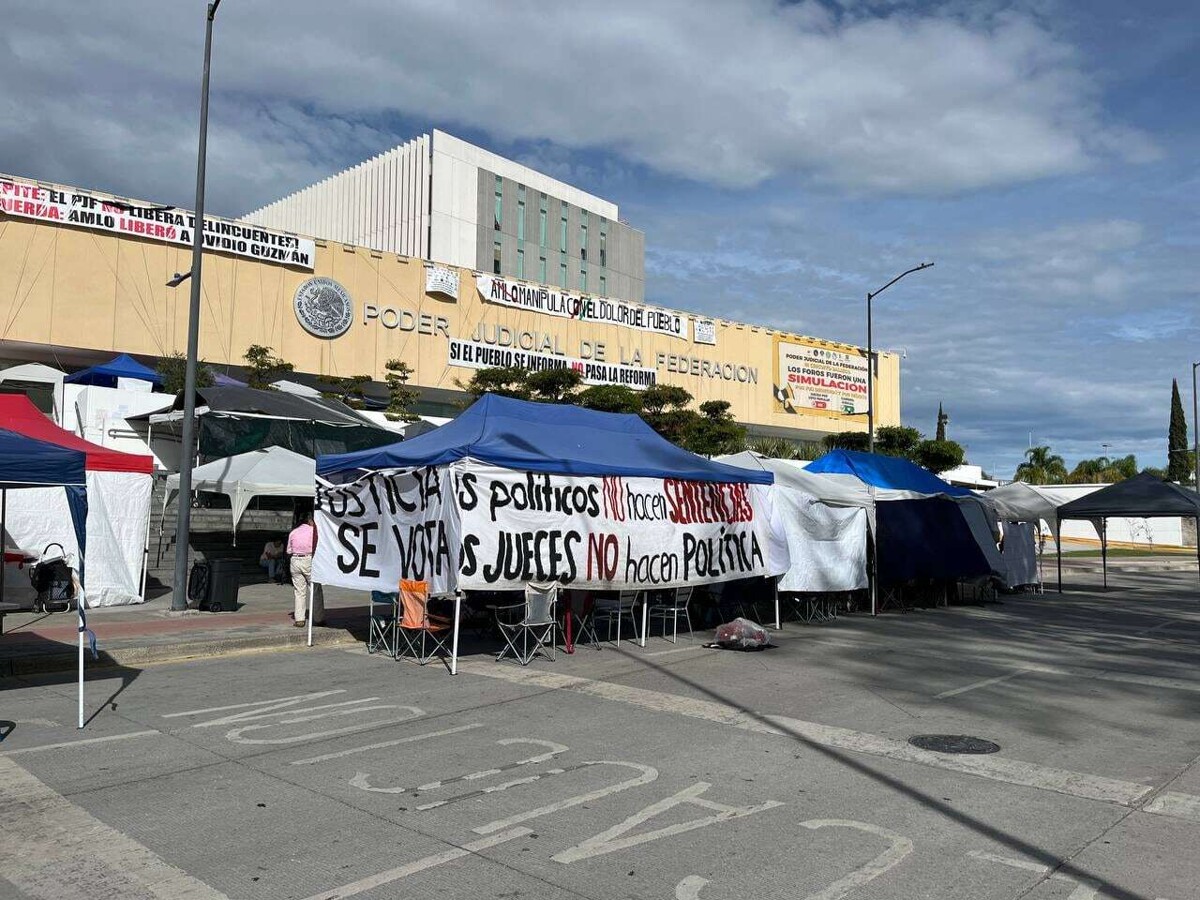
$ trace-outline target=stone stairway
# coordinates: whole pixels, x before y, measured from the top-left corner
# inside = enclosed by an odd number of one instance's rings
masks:
[[[203,494],[204,507],[192,508],[189,545],[191,562],[201,559],[238,558],[241,562],[242,584],[266,582],[266,572],[257,565],[263,546],[271,538],[281,536],[285,538],[293,523],[293,502],[290,498],[257,497],[243,515],[237,533],[235,547],[229,500],[222,495]],[[165,490],[165,477],[156,477],[152,496],[148,570],[148,584],[152,587],[169,587],[172,583],[177,550],[176,533],[177,499],[170,502],[163,518],[163,498]]]

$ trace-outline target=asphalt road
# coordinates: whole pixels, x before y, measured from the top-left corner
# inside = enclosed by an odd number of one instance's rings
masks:
[[[97,712],[85,732],[76,732],[70,679],[0,684],[0,824],[0,897],[243,898],[821,898],[1034,898],[1200,898],[1200,598],[1193,573],[1122,573],[1109,592],[1009,598],[997,605],[843,619],[821,626],[786,625],[775,650],[738,654],[652,639],[647,648],[587,649],[524,669],[477,654],[462,661],[459,676],[344,649],[268,653],[149,668],[91,682],[88,693]],[[1001,744],[992,756],[952,756],[917,750],[906,739],[920,733],[969,734]]]

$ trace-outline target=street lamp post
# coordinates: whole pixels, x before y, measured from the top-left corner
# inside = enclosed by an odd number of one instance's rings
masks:
[[[906,276],[913,273],[934,266],[933,262],[926,262],[903,272],[876,291],[867,293],[866,297],[867,305],[867,348],[868,370],[867,380],[868,394],[867,402],[868,434],[869,452],[874,453],[874,371],[875,363],[873,349],[872,301],[875,297]]]
[[[1194,442],[1193,446],[1194,460],[1194,488],[1200,494],[1200,421],[1197,417],[1197,369],[1200,365],[1200,361],[1192,362],[1193,412],[1193,434]],[[1197,545],[1200,546],[1200,538]]]
[[[194,426],[202,265],[207,135],[210,69],[213,23],[221,0],[210,0],[207,6],[199,130],[190,293],[180,460],[174,574],[171,610],[187,609],[187,586],[190,527],[192,464],[194,453]],[[185,280],[178,275],[173,280],[177,284]]]

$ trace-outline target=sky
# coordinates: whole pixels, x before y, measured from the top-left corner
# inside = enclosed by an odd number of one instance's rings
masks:
[[[940,401],[950,416],[948,434],[991,474],[1009,478],[1030,442],[1049,445],[1067,459],[1135,453],[1141,465],[1165,465],[1171,379],[1178,377],[1190,418],[1191,361],[1200,359],[1199,275],[1200,17],[1193,2],[1090,0],[801,0],[610,0],[606,3],[442,0],[224,0],[217,14],[212,65],[207,204],[209,212],[235,217],[436,126],[620,204],[621,217],[646,233],[647,302],[865,344],[865,294],[921,261],[935,262],[875,299],[876,346],[902,352],[903,423],[932,434]],[[76,0],[11,4],[0,36],[0,171],[186,207],[192,207],[205,4],[196,0],[108,0],[81,8]]]

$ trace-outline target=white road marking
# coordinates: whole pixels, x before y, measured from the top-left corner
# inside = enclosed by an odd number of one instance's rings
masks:
[[[294,761],[290,765],[307,765],[331,760],[371,751],[459,733],[481,727],[483,723],[473,723],[437,731],[407,736],[403,738],[380,742]]]
[[[1143,808],[1144,812],[1161,814],[1175,818],[1188,819],[1193,821],[1200,822],[1200,796],[1170,791],[1164,791],[1148,802]]]
[[[699,892],[710,882],[706,879],[696,875],[689,875],[680,881],[677,885],[675,891],[675,896],[676,900],[699,900]]]
[[[813,830],[828,827],[839,827],[848,828],[879,836],[890,842],[891,846],[871,860],[819,892],[808,896],[805,900],[841,900],[858,888],[880,876],[901,862],[913,849],[912,840],[873,824],[851,820],[829,819],[801,821],[800,826]]]
[[[13,756],[50,750],[105,743],[154,735],[160,735],[164,733],[154,730],[144,730],[107,736],[47,744],[1,752],[0,756]]]
[[[527,811],[474,828],[476,834],[489,834],[514,825],[598,799],[655,781],[659,774],[657,769],[646,765],[624,761],[601,760],[584,762],[575,768],[608,765],[629,768],[640,773],[637,777]]]
[[[314,699],[341,693],[345,693],[344,688],[326,691],[260,701],[254,701],[223,706],[198,709],[161,715],[162,718],[174,718],[228,711],[272,704],[292,702],[308,699]],[[202,724],[224,724],[225,720],[216,720],[218,721]],[[195,727],[203,727],[201,724]]]
[[[164,900],[228,900],[224,895],[161,859],[149,849],[77,807],[13,761],[0,758],[0,834],[4,835],[0,864],[5,882],[13,885],[21,895],[39,898],[94,897],[137,897]]]
[[[307,900],[339,900],[359,894],[426,870],[531,834],[533,830],[526,828],[515,828],[450,849],[345,885],[315,894]]]
[[[232,742],[255,745],[279,745],[311,741],[370,729],[374,729],[408,722],[424,715],[424,711],[416,707],[390,704],[380,704],[371,706],[362,706],[309,716],[299,716],[265,724],[247,725],[232,729],[225,734],[226,739]],[[371,721],[360,724],[322,731],[313,732],[281,738],[250,738],[242,736],[247,732],[306,722],[316,719],[337,716],[350,715],[387,709],[408,710],[411,714],[399,718],[380,721]]]
[[[26,719],[16,719],[14,724],[34,725],[46,727],[53,727],[55,728],[62,727],[60,723],[48,719],[35,717]]]
[[[1023,668],[1008,674],[987,679],[972,683],[962,687],[945,691],[936,695],[934,699],[944,699],[966,693],[981,688],[1004,682],[1025,674],[1030,670]]]
[[[735,807],[705,799],[702,795],[713,785],[700,781],[640,810],[614,826],[552,856],[553,861],[569,864],[723,822],[745,817],[783,805],[779,802],[770,800],[750,807]],[[682,805],[691,805],[712,811],[714,815],[664,826],[654,830],[626,836],[628,832],[637,826],[663,813]]]
[[[788,717],[766,716],[767,722],[727,704],[572,676],[471,663],[462,665],[460,671],[545,688],[568,690],[657,712],[670,713],[722,724],[757,733],[798,736],[817,745],[920,764],[1012,784],[1132,807],[1153,790],[1152,786],[993,756],[952,756],[919,749],[905,742],[844,728],[823,725]]]
[[[656,657],[704,649],[708,649],[700,644],[692,646],[679,647],[641,654],[646,657]]]
[[[358,772],[349,782],[351,786],[368,792],[394,794],[427,792],[457,783],[477,780],[517,768],[546,761],[569,750],[567,746],[548,741],[536,739],[511,738],[497,741],[500,745],[529,744],[547,748],[548,752],[523,759],[498,768],[492,768],[423,784],[414,789],[400,786],[383,788],[370,786],[368,773]],[[448,801],[439,801],[436,805],[443,805]]]
[[[968,856],[983,861],[994,862],[1033,873],[1076,885],[1074,889],[1069,896],[1067,900],[1095,900],[1098,896],[1099,884],[1088,880],[1082,880],[1060,872],[1051,873],[1050,867],[1042,864],[982,851],[969,851]]]

